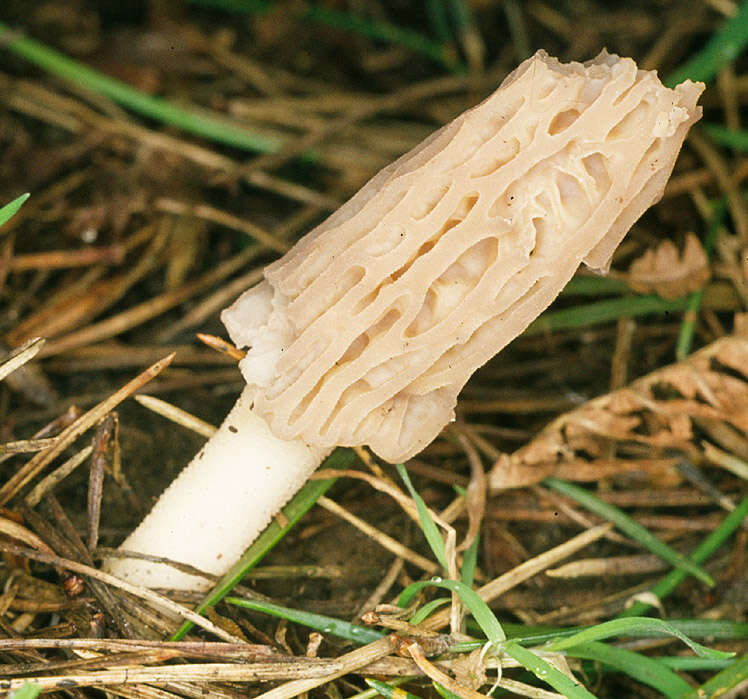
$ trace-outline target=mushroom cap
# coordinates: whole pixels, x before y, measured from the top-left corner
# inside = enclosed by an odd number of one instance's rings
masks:
[[[704,84],[687,81],[671,90],[662,85],[655,72],[638,70],[633,60],[603,52],[591,62],[562,64],[541,50],[514,70],[496,91],[376,175],[356,195],[265,270],[265,280],[241,296],[222,316],[234,343],[251,348],[239,366],[249,384],[257,387],[254,406],[280,438],[301,438],[318,447],[366,445],[390,463],[405,460],[424,448],[454,416],[457,395],[473,372],[522,332],[555,298],[582,262],[606,270],[613,252],[634,221],[661,196],[688,128],[702,115],[696,103]]]

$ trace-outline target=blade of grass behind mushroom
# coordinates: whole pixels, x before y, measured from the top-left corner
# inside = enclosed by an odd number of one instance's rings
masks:
[[[415,52],[423,54],[448,69],[459,72],[462,68],[455,56],[441,45],[422,34],[387,22],[368,19],[349,12],[343,12],[314,5],[297,12],[297,20],[302,21],[317,22],[354,33],[372,39],[376,39],[401,45]],[[216,7],[232,12],[246,14],[260,13],[264,14],[272,10],[266,5],[251,5],[230,0],[190,0],[193,4]]]
[[[0,22],[0,33],[4,38],[3,47],[83,89],[96,91],[141,114],[178,127],[190,133],[250,151],[266,152],[278,148],[276,142],[235,126],[215,116],[209,116],[193,111],[188,111],[169,102],[141,92],[122,82],[92,69],[33,39],[23,36]]]
[[[744,3],[740,3],[735,12],[717,31],[713,33],[706,45],[676,70],[667,76],[665,83],[669,85],[677,84],[685,77],[689,77],[694,80],[710,81],[715,76],[723,66],[735,60],[748,44],[748,6]]]

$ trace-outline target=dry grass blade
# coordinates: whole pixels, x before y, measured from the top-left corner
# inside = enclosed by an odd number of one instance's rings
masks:
[[[596,558],[574,561],[546,571],[547,576],[557,578],[567,578],[590,577],[613,575],[617,576],[624,575],[633,575],[645,573],[658,572],[669,568],[668,564],[658,556],[645,554],[636,556],[622,556],[606,558]]]
[[[216,427],[173,405],[163,400],[156,397],[144,394],[140,394],[134,397],[136,401],[148,409],[204,437],[209,438],[216,432]]]
[[[239,269],[256,255],[255,248],[247,248],[214,269],[207,272],[197,279],[173,291],[168,291],[156,297],[76,331],[71,332],[49,343],[42,354],[46,357],[114,337],[161,314],[219,282]]]
[[[124,250],[119,245],[101,248],[86,248],[79,250],[63,250],[40,253],[32,253],[14,256],[10,262],[10,270],[21,271],[37,269],[54,269],[74,267],[83,267],[98,263],[115,264],[120,264],[124,256]]]
[[[16,472],[0,489],[0,504],[5,504],[18,493],[21,488],[32,479],[76,439],[84,432],[94,425],[116,406],[131,395],[166,368],[173,361],[174,355],[170,354],[147,369],[109,397],[87,412],[61,432],[58,436],[55,446],[41,452]]]
[[[20,347],[16,349],[0,363],[0,381],[32,359],[40,350],[44,346],[45,342],[44,338],[38,337],[29,340]]]
[[[32,532],[15,522],[4,517],[0,517],[0,532],[27,545],[49,554],[53,555],[52,549],[40,538]]]
[[[130,593],[172,613],[176,614],[224,640],[233,643],[241,643],[242,640],[227,632],[203,617],[161,595],[146,588],[136,586],[113,576],[86,565],[51,554],[38,552],[0,541],[0,550],[13,554],[65,569],[82,575]]]
[[[42,439],[36,439],[22,440],[0,444],[0,456],[8,454],[12,454],[31,453],[41,451],[52,446],[57,442],[57,438],[46,438]]]
[[[507,678],[503,678],[498,684],[498,686],[520,696],[528,697],[531,699],[563,699],[564,695],[532,686],[525,683]]]
[[[87,446],[62,464],[39,482],[25,498],[26,504],[30,507],[34,507],[39,503],[46,493],[51,490],[84,462],[93,451],[93,446]]]
[[[197,333],[196,335],[200,341],[215,350],[237,361],[239,361],[245,357],[246,351],[237,348],[226,340],[216,336],[204,333]]]
[[[393,648],[389,638],[383,638],[341,656],[335,660],[336,669],[323,677],[312,679],[301,679],[289,682],[259,695],[254,699],[290,699],[360,668],[391,653]]]
[[[734,455],[726,452],[716,447],[708,442],[702,442],[705,458],[709,461],[733,473],[744,480],[748,482],[748,463]]]
[[[88,517],[88,532],[87,545],[90,552],[97,548],[98,541],[104,478],[107,462],[107,454],[113,435],[116,431],[116,414],[109,413],[97,425],[93,440],[93,450],[89,478],[87,503]]]
[[[272,235],[259,226],[251,222],[241,219],[226,212],[204,204],[190,204],[170,199],[163,198],[154,203],[156,208],[165,212],[182,215],[190,215],[243,232],[274,251],[281,253],[286,252],[290,246]]]
[[[440,684],[447,689],[462,699],[486,699],[486,696],[474,690],[460,684],[432,664],[426,657],[422,649],[416,641],[408,641],[400,644],[400,647],[404,649],[413,660],[422,672],[435,682]]]
[[[10,344],[18,344],[37,334],[43,334],[49,339],[79,327],[97,315],[101,314],[121,299],[124,294],[156,267],[167,240],[167,232],[152,224],[147,224],[134,232],[121,245],[123,252],[129,252],[149,242],[138,258],[120,272],[103,278],[108,269],[102,265],[91,267],[72,283],[63,283],[32,313],[15,326],[5,337]]]
[[[349,523],[384,548],[420,568],[428,574],[435,574],[440,570],[438,565],[405,546],[397,540],[364,521],[325,496],[321,496],[317,501],[320,506]]]

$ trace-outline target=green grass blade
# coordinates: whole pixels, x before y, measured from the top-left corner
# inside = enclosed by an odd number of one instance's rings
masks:
[[[0,227],[14,216],[29,197],[29,192],[21,195],[9,203],[0,208]]]
[[[292,499],[282,510],[288,522],[283,528],[274,520],[246,551],[238,562],[230,569],[197,607],[194,611],[201,613],[225,597],[233,588],[288,532],[298,521],[334,483],[336,478],[317,480],[310,480]],[[355,454],[351,449],[337,449],[324,461],[323,468],[342,469],[354,462]],[[180,640],[192,627],[192,622],[185,622],[172,637],[173,641]]]
[[[273,0],[189,0],[190,3],[199,6],[216,8],[235,13],[250,14],[264,14],[272,9]]]
[[[743,152],[748,151],[748,131],[735,131],[719,124],[704,124],[699,128],[703,129],[714,142],[721,146],[726,146],[734,150]]]
[[[403,46],[414,52],[419,53],[455,72],[464,72],[464,66],[458,61],[454,52],[442,44],[419,32],[401,27],[385,21],[372,20],[365,17],[310,3],[300,4],[300,10],[293,13],[296,19],[325,25],[370,39]],[[270,10],[271,3],[261,0],[189,0],[193,4],[217,8],[236,13],[251,14],[264,14]]]
[[[431,32],[442,45],[446,44],[451,41],[452,37],[445,3],[441,0],[426,0],[425,4]]]
[[[412,583],[405,588],[401,593],[397,603],[400,607],[407,607],[417,593],[426,587],[432,586],[450,590],[456,593],[464,606],[469,610],[488,640],[496,647],[506,640],[506,636],[498,620],[493,612],[474,590],[459,581],[435,578],[431,580]]]
[[[451,602],[451,598],[437,598],[425,604],[416,610],[416,611],[409,620],[411,624],[416,625],[420,624],[427,618],[437,609],[442,606]]]
[[[421,528],[428,543],[435,557],[446,572],[449,569],[444,542],[437,526],[430,514],[426,505],[411,483],[408,473],[403,464],[398,464],[396,468],[417,506]]]
[[[529,325],[523,336],[530,336],[542,334],[550,334],[557,331],[581,328],[615,321],[622,317],[635,317],[660,313],[681,312],[688,308],[688,297],[683,297],[672,300],[666,300],[654,295],[629,295],[619,298],[609,299],[544,313]]]
[[[462,582],[469,587],[473,586],[477,564],[478,548],[480,539],[480,535],[476,535],[475,539],[464,553],[460,576]]]
[[[601,623],[579,632],[569,637],[552,642],[543,648],[547,651],[558,651],[566,650],[578,645],[608,638],[621,636],[634,637],[644,634],[649,637],[653,634],[674,636],[690,647],[700,657],[715,659],[723,659],[733,657],[734,653],[727,652],[710,649],[694,641],[680,629],[663,620],[649,617],[632,617],[628,618],[616,619]]]
[[[464,65],[456,59],[454,52],[447,47],[418,32],[406,29],[384,21],[375,21],[346,12],[337,11],[320,5],[310,4],[303,16],[304,20],[319,23],[356,34],[371,39],[403,46],[416,53],[420,53],[453,72],[460,73],[465,71]]]
[[[665,656],[656,658],[656,662],[674,670],[685,671],[685,672],[698,671],[721,670],[731,665],[736,661],[732,659],[708,659],[690,656]]]
[[[103,74],[37,41],[14,32],[4,24],[0,23],[0,45],[48,72],[81,88],[103,95],[138,114],[179,128],[188,133],[213,141],[251,152],[267,153],[277,151],[281,144],[278,140],[249,131],[221,119],[185,109],[164,99],[139,91],[126,83]]]
[[[565,481],[550,477],[543,481],[544,485],[572,498],[587,509],[615,524],[618,528],[651,552],[659,556],[672,565],[693,575],[708,585],[713,587],[714,583],[711,577],[696,564],[676,551],[653,535],[647,529],[631,518],[618,508],[602,501],[585,489]]]
[[[566,675],[538,655],[520,645],[513,640],[503,645],[502,650],[516,660],[539,679],[548,684],[569,699],[594,699],[594,695],[575,680]]]
[[[457,695],[437,682],[432,682],[432,685],[437,693],[444,699],[463,699]]]
[[[268,602],[234,597],[226,597],[226,602],[237,606],[291,621],[323,633],[333,635],[356,643],[365,644],[378,640],[386,634],[374,629],[344,621],[333,617],[285,607]]]
[[[25,682],[21,687],[8,695],[8,699],[34,699],[40,695],[41,691],[41,687],[35,683]]]
[[[689,560],[697,565],[706,561],[737,529],[748,515],[748,497],[746,497],[700,545],[690,556]],[[686,579],[688,573],[680,568],[672,571],[649,590],[660,599],[664,599]],[[636,602],[630,608],[619,613],[618,617],[639,616],[646,612],[652,605],[642,602]]]
[[[726,695],[728,691],[732,690],[748,679],[748,654],[745,654],[697,688],[693,690],[683,698],[686,699],[714,699]]]
[[[671,669],[661,664],[656,660],[639,653],[598,642],[590,642],[578,645],[568,650],[567,654],[572,657],[600,662],[611,668],[624,672],[637,681],[648,685],[656,689],[670,699],[679,699],[691,690],[691,686]]]
[[[628,285],[621,279],[616,279],[611,277],[578,275],[572,278],[563,289],[560,295],[567,296],[572,295],[589,296],[612,295],[625,294],[630,292]]]
[[[677,361],[683,360],[690,354],[696,323],[696,318],[705,292],[701,289],[689,295],[688,307],[684,315],[676,344],[675,356]],[[718,232],[724,220],[727,210],[727,204],[725,199],[715,205],[703,245],[707,260],[710,260],[716,241]]]
[[[420,697],[399,688],[395,685],[403,683],[406,679],[400,679],[396,681],[392,680],[388,683],[369,678],[365,678],[365,682],[378,693],[387,699],[421,699]]]
[[[700,128],[706,132],[718,145],[726,146],[736,151],[743,152],[748,151],[748,131],[742,130],[733,130],[718,124],[705,123]]]
[[[748,622],[738,622],[722,619],[668,619],[668,623],[693,638],[706,638],[712,641],[748,640]]]
[[[724,641],[743,641],[748,639],[748,623],[723,620],[697,619],[670,619],[667,623],[692,638],[707,639],[711,642]],[[587,626],[573,627],[558,627],[536,626],[506,622],[502,627],[509,640],[513,640],[525,646],[536,646],[570,637],[591,627]],[[476,641],[459,642],[452,647],[453,652],[469,652],[483,646],[483,641]],[[637,637],[663,638],[661,631],[649,631],[640,627],[637,631]],[[723,662],[725,661],[708,660],[706,662]]]
[[[712,79],[724,66],[733,61],[744,49],[748,43],[748,2],[743,1],[739,6],[736,13],[720,27],[718,31],[713,34],[705,46],[666,78],[664,82],[667,86],[672,87],[686,79],[706,82]]]

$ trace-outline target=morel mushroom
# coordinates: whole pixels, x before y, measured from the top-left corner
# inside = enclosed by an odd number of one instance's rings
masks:
[[[240,366],[248,386],[221,427],[121,548],[186,562],[217,575],[227,570],[335,445],[367,445],[386,462],[404,461],[427,446],[453,417],[457,395],[472,373],[527,327],[555,298],[581,263],[606,270],[613,252],[634,221],[660,197],[688,129],[702,114],[696,103],[704,85],[688,81],[671,90],[663,86],[654,72],[638,70],[633,61],[603,52],[591,62],[562,64],[541,50],[508,75],[498,90],[375,176],[353,198],[265,270],[265,280],[242,295],[221,317],[236,345],[249,348]],[[107,563],[113,573],[149,586],[200,588],[208,583],[167,566],[126,559]]]

